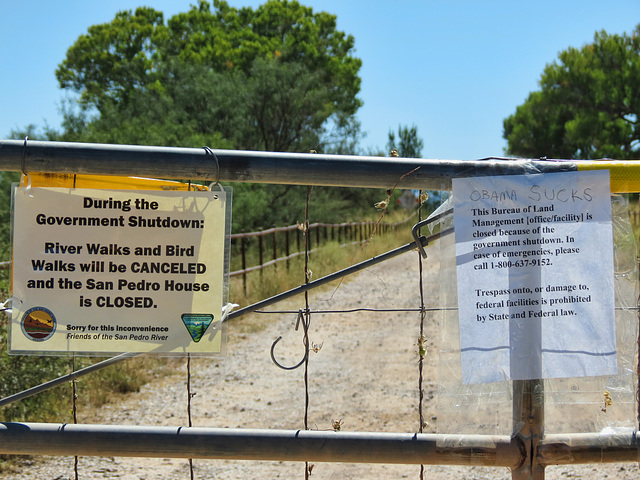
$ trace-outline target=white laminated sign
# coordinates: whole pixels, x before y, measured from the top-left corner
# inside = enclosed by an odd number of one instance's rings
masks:
[[[609,177],[609,172],[605,170],[517,176],[462,178],[453,180],[454,218],[463,383],[475,383],[509,380],[610,375],[617,372],[615,331],[613,249]]]
[[[225,240],[227,220],[227,192],[190,191],[186,192],[50,188],[15,188],[14,195],[13,239],[13,283],[10,346],[11,353],[105,353],[128,352],[178,354],[186,353],[205,354],[219,353],[222,347],[221,318],[225,276]]]

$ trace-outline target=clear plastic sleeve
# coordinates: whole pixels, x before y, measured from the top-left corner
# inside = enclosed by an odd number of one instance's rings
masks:
[[[636,242],[629,219],[627,197],[616,195],[612,197],[612,222],[614,241],[615,297],[615,319],[618,374],[609,376],[551,379],[539,383],[538,392],[533,392],[540,402],[544,402],[544,433],[552,434],[602,432],[636,427],[636,357],[638,333],[638,267]],[[438,414],[441,433],[493,434],[508,435],[519,429],[519,425],[515,425],[513,412],[517,410],[519,398],[514,399],[513,381],[472,384],[463,385],[460,347],[455,250],[455,234],[442,237],[437,245],[440,262],[440,284],[442,340],[439,355],[439,371]],[[453,213],[440,219],[442,229],[453,224]]]

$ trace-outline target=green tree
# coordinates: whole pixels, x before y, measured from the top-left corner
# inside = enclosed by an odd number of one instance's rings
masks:
[[[414,125],[410,127],[400,125],[398,129],[398,136],[397,140],[394,132],[390,130],[388,136],[387,150],[389,151],[396,150],[399,157],[408,158],[419,158],[422,156],[423,140],[418,136],[417,127]]]
[[[150,8],[121,12],[109,23],[93,26],[72,45],[56,73],[61,87],[76,94],[77,101],[65,104],[62,140],[87,142],[190,146],[252,150],[345,153],[356,153],[361,126],[354,115],[362,103],[357,97],[360,87],[359,70],[362,62],[353,55],[354,38],[338,30],[335,16],[303,6],[296,1],[269,1],[256,8],[232,8],[225,1],[201,2],[165,21],[162,13]],[[235,184],[233,230],[237,231],[295,223],[302,215],[306,188],[274,185]],[[366,202],[350,202],[353,196],[345,189],[323,192],[315,188],[314,196],[322,210],[313,212],[318,220],[331,221],[337,213],[358,216],[374,203],[370,192]]]
[[[111,23],[93,26],[75,42],[56,71],[60,86],[78,94],[80,108],[65,115],[66,139],[125,143],[155,143],[156,138],[166,138],[163,144],[176,145],[201,144],[254,150],[301,151],[326,147],[327,127],[337,125],[346,131],[361,103],[357,97],[360,87],[359,69],[362,62],[353,56],[354,38],[336,29],[336,16],[323,12],[316,13],[294,1],[269,1],[254,10],[250,8],[234,9],[222,0],[214,1],[213,10],[208,2],[202,0],[187,12],[176,15],[165,23],[162,13],[149,8],[120,12]]]
[[[541,156],[576,159],[593,159],[607,157],[621,159],[638,159],[640,143],[640,129],[638,123],[638,114],[640,110],[640,90],[636,87],[640,79],[640,24],[631,35],[611,35],[603,31],[596,33],[593,42],[579,49],[570,48],[560,53],[557,61],[547,65],[539,82],[541,90],[532,92],[523,104],[517,107],[516,112],[504,120],[504,137],[508,142],[507,153],[519,156],[536,158]]]

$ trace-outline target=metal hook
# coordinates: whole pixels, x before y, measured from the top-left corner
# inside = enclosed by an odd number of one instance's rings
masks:
[[[274,364],[280,368],[284,370],[293,370],[298,368],[304,364],[308,357],[309,353],[309,349],[305,341],[305,352],[304,356],[300,361],[300,362],[292,366],[285,366],[279,363],[276,359],[274,354],[274,350],[276,345],[282,338],[280,335],[274,342],[271,347],[271,358]]]
[[[24,140],[22,156],[21,167],[22,174],[20,180],[20,186],[21,188],[26,181],[26,188],[24,193],[30,197],[33,197],[31,190],[31,178],[30,174],[26,170],[26,157],[27,145],[29,137],[25,136]]]
[[[300,322],[302,322],[304,331],[304,342],[305,352],[303,358],[296,364],[292,366],[285,366],[281,364],[276,360],[274,352],[275,348],[277,344],[282,338],[280,335],[273,343],[270,350],[271,358],[274,364],[280,368],[284,370],[293,370],[298,368],[304,364],[308,358],[309,352],[308,325],[304,318],[302,309],[299,309],[295,330],[297,331],[299,326]]]

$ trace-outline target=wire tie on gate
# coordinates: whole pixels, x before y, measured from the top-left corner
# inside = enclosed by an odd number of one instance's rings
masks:
[[[25,161],[26,157],[26,153],[28,138],[30,137],[26,136],[25,136],[24,140],[21,165],[21,170],[23,175],[26,175]]]
[[[208,155],[212,155],[216,163],[216,179],[214,183],[211,185],[216,185],[222,188],[220,184],[220,166],[219,161],[216,154],[215,153],[211,148],[207,146],[203,146],[202,148],[204,149],[206,154]]]
[[[235,303],[228,303],[222,307],[222,314],[221,318],[220,323],[226,321],[228,316],[234,308],[238,307],[239,305]]]
[[[303,318],[303,314],[302,309],[299,309],[295,327],[295,331],[298,331],[301,320],[304,321]]]
[[[21,188],[24,184],[25,176],[27,182],[25,192],[25,194],[30,197],[34,196],[31,193],[31,179],[30,175],[26,171],[26,153],[28,141],[28,136],[25,136],[24,140],[23,149],[22,155],[21,166],[22,175],[20,180],[20,184]]]
[[[0,312],[5,312],[9,315],[11,315],[14,302],[15,303],[20,304],[24,303],[19,299],[13,296],[12,296],[0,304]]]
[[[0,312],[6,312],[9,314],[13,313],[12,312],[12,303],[13,297],[9,297],[9,298],[0,304]]]

